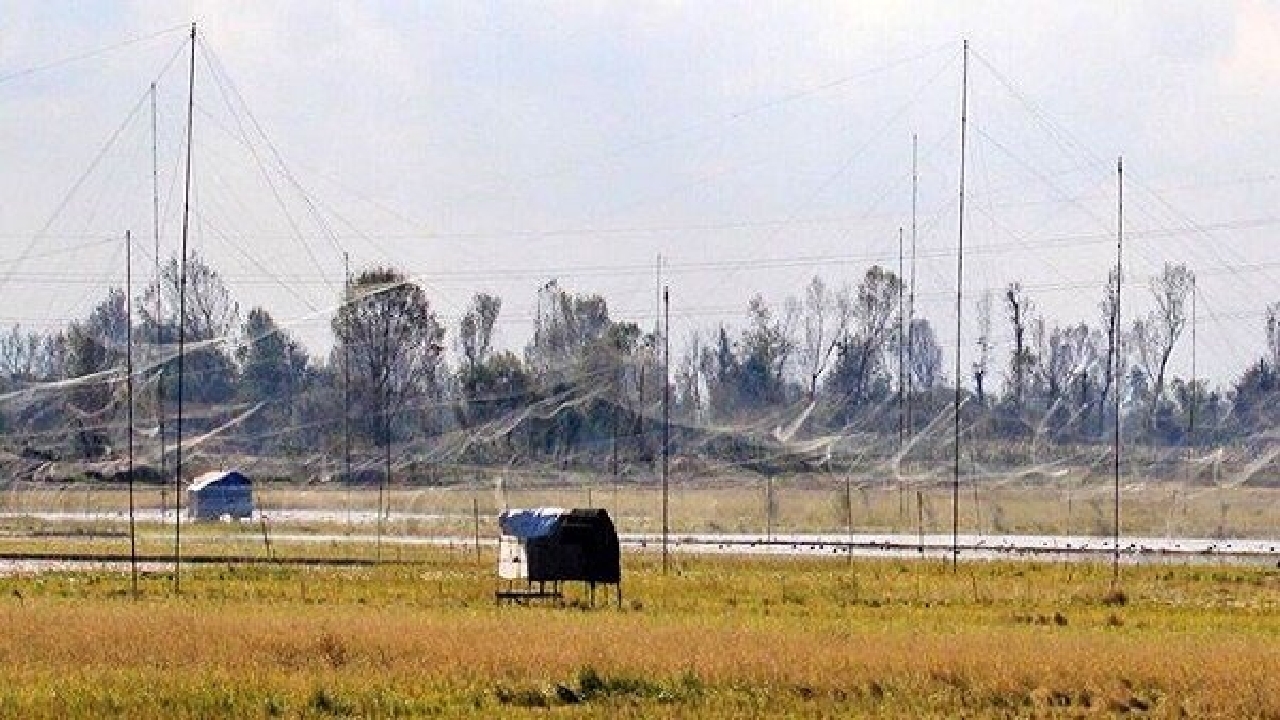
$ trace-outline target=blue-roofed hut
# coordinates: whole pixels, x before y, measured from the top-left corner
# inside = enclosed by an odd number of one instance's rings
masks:
[[[237,471],[212,471],[198,476],[189,486],[187,492],[188,517],[198,520],[216,520],[226,516],[234,519],[251,517],[254,510],[254,505],[251,482],[248,477]]]

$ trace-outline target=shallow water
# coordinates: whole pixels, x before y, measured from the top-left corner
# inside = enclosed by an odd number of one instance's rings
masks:
[[[681,534],[669,536],[669,546],[680,552],[817,556],[949,558],[953,551],[951,534],[775,534],[771,536],[735,534]],[[1129,563],[1183,561],[1235,563],[1242,562],[1274,563],[1280,560],[1280,539],[1267,540],[1121,536],[1119,540],[1120,560]],[[960,534],[954,541],[961,560],[1023,559],[1030,560],[1100,560],[1112,557],[1116,546],[1112,538],[1086,536]],[[661,544],[661,535],[622,535],[623,544],[657,549]]]

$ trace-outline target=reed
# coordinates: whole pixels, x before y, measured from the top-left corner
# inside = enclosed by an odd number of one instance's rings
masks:
[[[184,575],[183,596],[174,598],[163,575],[144,575],[140,602],[129,601],[127,574],[100,572],[10,576],[0,581],[0,715],[27,717],[493,716],[543,712],[546,706],[580,717],[822,716],[838,715],[999,717],[1141,710],[1157,716],[1275,717],[1280,711],[1280,624],[1280,572],[1263,568],[1145,567],[1126,569],[1123,604],[1109,596],[1109,568],[1091,565],[980,563],[962,565],[958,575],[934,562],[678,557],[676,573],[663,578],[652,554],[627,557],[624,606],[495,607],[491,569],[464,551],[420,550],[413,563],[354,569],[223,566],[194,568]]]

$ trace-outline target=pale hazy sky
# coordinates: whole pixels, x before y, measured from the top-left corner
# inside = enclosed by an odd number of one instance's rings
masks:
[[[107,285],[124,281],[119,237],[127,229],[140,236],[136,274],[149,273],[151,245],[150,119],[145,90],[157,76],[164,254],[177,249],[179,153],[185,97],[184,25],[199,22],[193,245],[213,260],[244,305],[263,303],[318,350],[328,342],[326,320],[341,281],[341,247],[358,267],[391,260],[421,279],[450,325],[473,291],[496,291],[505,297],[504,343],[523,344],[537,286],[554,276],[572,290],[605,293],[616,317],[653,324],[656,255],[668,258],[675,336],[740,320],[755,291],[778,303],[816,273],[833,283],[854,282],[872,261],[897,265],[897,228],[911,225],[911,134],[920,136],[918,308],[952,344],[962,39],[971,40],[966,293],[971,297],[1019,278],[1052,322],[1097,321],[1099,290],[1114,255],[1115,156],[1125,155],[1127,254],[1132,272],[1126,310],[1143,313],[1151,304],[1141,281],[1167,261],[1188,263],[1200,276],[1199,366],[1219,376],[1236,372],[1262,352],[1262,308],[1280,297],[1280,170],[1280,2],[678,2],[443,3],[381,2],[0,2],[0,322],[45,326],[85,314]],[[256,163],[272,165],[277,151],[309,199],[272,169],[267,183]],[[1189,341],[1174,359],[1180,373],[1189,363]],[[66,63],[62,61],[135,39],[140,41]]]

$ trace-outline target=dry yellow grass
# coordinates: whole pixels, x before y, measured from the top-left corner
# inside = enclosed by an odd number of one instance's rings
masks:
[[[1154,716],[1280,717],[1280,571],[1257,568],[1126,568],[1124,604],[1108,604],[1109,569],[1090,565],[972,564],[955,574],[937,563],[861,562],[849,567],[839,560],[679,558],[677,573],[663,578],[650,555],[629,557],[624,608],[494,607],[490,567],[465,554],[424,551],[417,564],[356,570],[211,567],[187,570],[182,598],[170,597],[165,577],[146,577],[143,600],[131,602],[123,575],[101,573],[0,579],[0,715],[18,717],[394,716],[539,715],[551,704],[556,714],[590,717],[802,716],[995,717],[1142,711]]]

